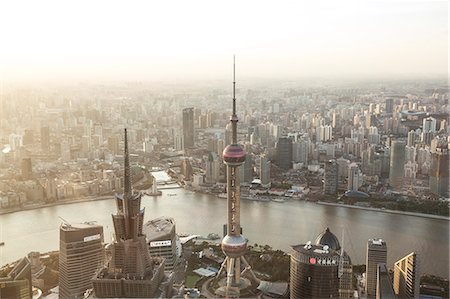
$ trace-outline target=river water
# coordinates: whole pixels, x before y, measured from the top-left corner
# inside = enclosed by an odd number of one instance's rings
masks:
[[[367,239],[380,237],[386,240],[388,248],[388,266],[392,268],[394,262],[412,251],[419,253],[421,272],[448,277],[449,255],[449,221],[332,206],[328,206],[302,201],[289,201],[284,203],[272,202],[259,202],[243,200],[241,204],[241,220],[245,237],[249,239],[249,244],[268,244],[274,248],[289,251],[290,245],[303,244],[309,240],[314,241],[317,235],[327,227],[338,237],[342,244],[342,234],[344,234],[344,248],[351,257],[353,264],[364,264]],[[96,221],[105,227],[105,241],[111,240],[113,230],[111,214],[115,213],[115,204],[113,198],[106,200],[70,204],[0,215],[0,237],[6,244],[0,248],[0,265],[19,259],[31,251],[45,252],[58,249],[60,217],[72,222]],[[142,204],[145,209],[145,221],[162,216],[169,216],[175,219],[177,232],[204,235],[212,232],[222,235],[222,227],[226,220],[226,199],[221,199],[210,195],[198,194],[182,189],[163,189],[163,195],[158,197],[143,197]]]

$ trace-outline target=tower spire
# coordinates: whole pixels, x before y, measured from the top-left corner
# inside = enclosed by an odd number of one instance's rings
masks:
[[[236,83],[235,76],[235,55],[233,55],[233,101],[233,109],[231,118],[232,128],[232,144],[237,144],[237,126],[238,118],[236,112],[236,106],[235,87]]]
[[[130,198],[132,194],[131,187],[131,182],[130,165],[129,158],[128,145],[127,134],[127,130],[125,127],[124,132],[124,198],[128,199]]]

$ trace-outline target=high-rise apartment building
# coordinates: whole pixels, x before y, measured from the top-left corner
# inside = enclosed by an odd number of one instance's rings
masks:
[[[339,179],[338,169],[339,165],[337,164],[336,160],[330,160],[325,162],[324,184],[323,186],[324,194],[330,195],[334,195],[337,194],[338,186],[338,177]]]
[[[185,148],[190,148],[194,147],[195,140],[194,129],[194,108],[184,108],[182,112],[183,133],[184,147]]]
[[[420,277],[419,273],[417,253],[413,252],[394,263],[394,278],[393,280],[394,290],[398,297],[407,299],[412,298],[418,298],[419,294]]]
[[[92,288],[92,284],[91,280],[97,271],[102,267],[104,254],[103,243],[103,227],[93,223],[87,223],[75,224],[63,223],[60,227],[60,245],[59,268],[59,293],[61,299],[82,299],[86,290]]]
[[[404,171],[405,157],[405,142],[397,140],[392,142],[391,146],[390,159],[390,163],[389,182],[391,186],[394,190],[401,190],[403,186]]]
[[[382,263],[386,264],[387,256],[387,249],[386,242],[381,239],[369,239],[367,244],[366,263],[366,286],[365,290],[368,298],[375,298],[376,294],[378,264]]]

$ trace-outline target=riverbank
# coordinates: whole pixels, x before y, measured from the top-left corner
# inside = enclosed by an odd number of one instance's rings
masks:
[[[352,205],[336,203],[317,201],[317,204],[333,206],[356,209],[372,211],[388,213],[406,215],[427,218],[450,221],[449,217],[437,215],[420,213],[404,211],[393,210],[387,209],[382,209],[369,207],[365,207]]]
[[[73,204],[85,202],[102,200],[111,199],[115,197],[112,195],[108,195],[106,196],[100,196],[86,197],[75,199],[59,201],[54,202],[50,203],[39,204],[29,205],[21,207],[17,207],[8,209],[0,209],[0,215],[8,214],[18,212],[30,210],[34,210],[43,208],[56,206]]]

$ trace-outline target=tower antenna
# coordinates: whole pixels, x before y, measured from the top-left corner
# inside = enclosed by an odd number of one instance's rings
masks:
[[[126,198],[130,198],[132,193],[131,188],[130,164],[129,159],[128,143],[127,134],[127,130],[125,127],[124,132],[124,197]]]

